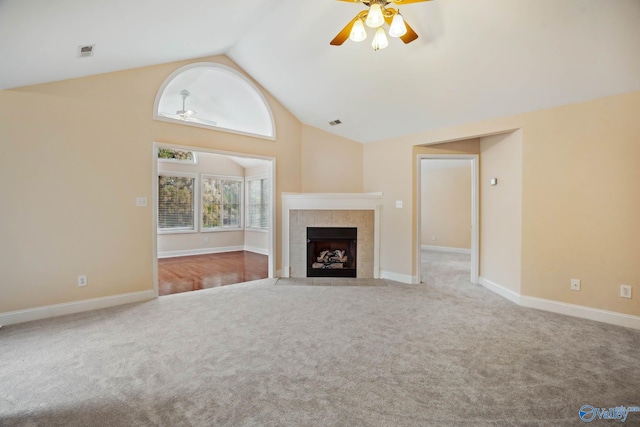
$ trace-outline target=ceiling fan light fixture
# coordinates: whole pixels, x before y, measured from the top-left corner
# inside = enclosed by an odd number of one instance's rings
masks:
[[[407,33],[407,28],[403,18],[399,11],[394,15],[389,31],[389,36],[394,37],[401,37]]]
[[[355,42],[360,42],[366,39],[367,35],[362,19],[358,19],[354,24],[351,31],[349,36],[350,40],[354,41]]]
[[[372,3],[369,9],[366,20],[366,25],[372,28],[376,28],[380,27],[384,24],[385,20],[382,11],[381,5],[377,3]]]
[[[385,33],[384,29],[381,27],[377,27],[376,31],[373,39],[372,46],[375,52],[376,51],[386,48],[388,45],[388,40]]]

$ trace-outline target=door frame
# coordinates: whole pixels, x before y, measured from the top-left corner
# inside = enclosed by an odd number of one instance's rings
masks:
[[[276,159],[272,157],[225,151],[192,146],[157,142],[154,141],[152,145],[152,187],[151,196],[152,218],[152,268],[153,288],[156,298],[159,297],[157,240],[158,192],[158,152],[160,148],[172,148],[181,150],[230,156],[264,160],[270,162],[268,177],[270,179],[269,210],[269,219],[268,240],[267,244],[268,252],[268,278],[275,278],[276,271],[275,267],[276,257]]]
[[[422,160],[471,160],[471,211],[471,258],[470,281],[473,284],[479,284],[479,229],[480,225],[479,210],[479,155],[471,154],[419,154],[416,156],[418,175],[417,183],[416,208],[416,216],[417,220],[416,233],[417,231],[416,264],[418,267],[418,282],[420,282],[422,277],[421,258],[421,231],[422,227],[421,220],[422,196],[422,177],[423,173]]]

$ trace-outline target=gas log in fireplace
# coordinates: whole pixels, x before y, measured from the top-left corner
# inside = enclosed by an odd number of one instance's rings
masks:
[[[357,228],[353,227],[307,227],[307,277],[357,277],[356,270],[357,262]]]

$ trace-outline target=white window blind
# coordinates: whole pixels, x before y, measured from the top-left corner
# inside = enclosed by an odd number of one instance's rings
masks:
[[[261,178],[257,179],[251,179],[247,180],[247,228],[255,228],[266,229],[268,228],[269,188],[269,180],[266,178]]]
[[[195,177],[161,175],[158,178],[158,229],[166,231],[173,230],[177,231],[184,230],[195,230],[195,185],[196,181]]]
[[[242,196],[242,179],[225,178],[203,175],[202,180],[202,229],[205,230],[230,228],[229,229],[241,228],[242,220],[242,208],[241,204]]]

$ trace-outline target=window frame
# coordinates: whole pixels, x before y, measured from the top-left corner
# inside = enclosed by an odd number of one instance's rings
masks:
[[[192,160],[173,159],[169,158],[165,158],[157,157],[157,161],[167,163],[181,164],[192,165],[197,165],[198,163],[197,153],[195,151],[168,147],[159,147],[157,152],[157,156],[159,156],[160,150],[170,150],[188,152],[192,154]]]
[[[263,180],[267,180],[267,186],[271,192],[271,187],[269,181],[269,175],[265,173],[265,174],[254,175],[245,177],[245,197],[244,201],[246,210],[249,211],[249,192],[248,187],[250,182],[255,181],[259,182]],[[269,224],[268,216],[267,217],[267,223],[265,227],[261,227],[249,226],[248,221],[249,217],[247,213],[245,216],[245,224],[244,229],[247,231],[264,232],[268,232],[270,227]],[[270,215],[270,198],[266,197],[266,204],[267,214]],[[262,192],[262,185],[261,190]]]
[[[156,217],[157,224],[156,228],[158,234],[180,234],[199,233],[197,216],[199,211],[199,202],[200,197],[199,184],[199,177],[197,173],[169,171],[161,171],[157,173],[158,179],[162,176],[168,177],[185,178],[194,178],[193,201],[193,220],[194,220],[192,229],[184,228],[174,228],[170,229],[160,228],[160,196],[159,198],[160,190],[160,183],[157,184],[157,197],[156,195],[157,203],[157,219]]]
[[[244,185],[245,179],[241,176],[236,176],[203,173],[199,174],[201,178],[200,189],[201,190],[199,199],[200,203],[199,211],[199,222],[200,232],[204,233],[215,232],[242,231],[243,229],[245,216],[244,215],[245,206],[243,202],[244,198]],[[203,199],[205,194],[202,188],[205,179],[214,179],[222,181],[235,181],[240,182],[240,193],[238,197],[239,213],[240,217],[238,222],[239,226],[226,226],[223,224],[218,227],[205,228],[204,223],[203,212],[204,205],[204,201]],[[221,197],[221,213],[224,212],[224,204],[222,194]]]

